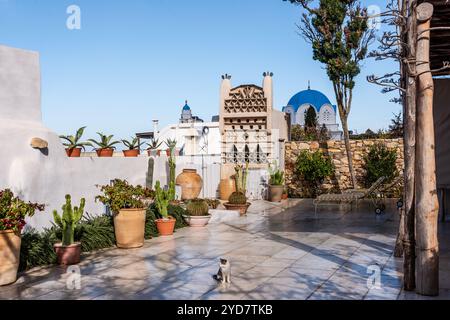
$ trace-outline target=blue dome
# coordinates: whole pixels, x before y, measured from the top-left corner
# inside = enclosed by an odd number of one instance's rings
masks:
[[[290,100],[287,105],[293,107],[296,113],[300,107],[305,104],[309,104],[315,107],[318,112],[322,106],[326,104],[331,105],[335,110],[336,106],[332,105],[329,99],[322,93],[316,90],[309,89],[300,92],[294,95]]]
[[[182,110],[185,111],[190,111],[191,109],[187,103],[187,100]]]

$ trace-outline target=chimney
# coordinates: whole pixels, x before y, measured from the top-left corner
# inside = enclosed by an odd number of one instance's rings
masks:
[[[156,138],[157,134],[158,136],[159,130],[158,126],[159,124],[159,120],[155,120],[157,119],[153,120],[153,130],[155,138]]]
[[[263,75],[264,77],[263,82],[263,86],[264,94],[267,100],[267,103],[268,111],[271,111],[273,108],[273,79],[272,81],[273,73],[271,72],[264,72]]]

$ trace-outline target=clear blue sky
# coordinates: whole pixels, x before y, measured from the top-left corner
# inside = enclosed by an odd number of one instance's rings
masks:
[[[97,131],[115,134],[122,139],[136,132],[151,130],[153,118],[159,119],[162,125],[177,122],[186,98],[195,114],[207,120],[218,113],[220,76],[225,73],[232,74],[233,85],[248,83],[261,84],[263,71],[274,72],[275,106],[279,109],[286,104],[292,95],[306,88],[310,79],[312,88],[322,91],[334,102],[332,87],[320,63],[313,61],[310,45],[299,36],[295,24],[300,21],[301,8],[279,0],[229,0],[225,1],[197,0],[108,0],[0,0],[0,44],[38,51],[41,55],[42,83],[42,110],[45,124],[60,134],[69,133],[84,125],[88,126],[87,135],[92,136]],[[354,106],[349,120],[351,129],[362,131],[370,127],[375,130],[388,127],[393,112],[400,111],[400,106],[389,102],[389,97],[380,93],[380,88],[365,82],[366,74],[385,72],[389,64],[366,60],[354,94]],[[74,3],[81,8],[81,30],[67,30],[66,25],[66,8]],[[366,5],[385,5],[384,0],[362,1]]]

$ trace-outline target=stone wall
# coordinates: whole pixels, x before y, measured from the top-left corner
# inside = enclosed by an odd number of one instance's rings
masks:
[[[344,141],[339,141],[331,140],[325,143],[311,142],[287,142],[285,147],[286,153],[285,157],[286,183],[288,187],[289,193],[292,197],[308,197],[309,193],[305,184],[295,173],[295,163],[297,158],[301,151],[305,150],[313,152],[319,150],[330,157],[334,166],[334,175],[324,181],[321,187],[321,192],[339,192],[351,187],[351,181]],[[350,142],[353,155],[353,162],[358,182],[358,187],[363,187],[364,183],[363,178],[365,173],[363,167],[363,158],[373,144],[381,142],[385,144],[388,148],[397,150],[398,157],[397,162],[397,167],[401,173],[404,167],[403,144],[403,139],[375,139],[373,140],[351,140]]]

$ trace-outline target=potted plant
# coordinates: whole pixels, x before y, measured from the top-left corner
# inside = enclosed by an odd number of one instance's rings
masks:
[[[144,243],[144,235],[146,214],[145,205],[142,199],[145,198],[145,192],[143,186],[132,186],[127,181],[116,179],[110,185],[98,186],[103,194],[96,197],[96,200],[108,206],[113,214],[114,225],[117,247],[126,249],[142,247]]]
[[[240,211],[239,212],[241,216],[246,214],[248,209],[251,204],[247,201],[246,192],[246,187],[248,172],[248,168],[249,164],[247,162],[245,168],[241,165],[237,165],[235,168],[235,172],[236,172],[234,176],[235,184],[236,191],[231,194],[228,200],[228,202],[224,203],[225,208],[228,210]]]
[[[81,243],[74,241],[74,235],[76,226],[81,220],[84,214],[85,198],[81,198],[79,207],[76,206],[72,208],[71,199],[71,195],[65,195],[66,202],[62,207],[62,215],[60,216],[56,210],[53,211],[54,223],[62,229],[62,242],[54,245],[55,251],[57,255],[58,263],[61,265],[72,265],[80,263],[81,247]]]
[[[178,142],[174,139],[170,139],[170,138],[166,140],[165,143],[168,148],[166,151],[167,156],[170,157],[171,155],[175,155],[175,150],[177,143]]]
[[[26,202],[14,196],[13,192],[8,189],[0,191],[0,286],[10,284],[15,282],[17,278],[17,273],[20,260],[21,236],[21,232],[26,224],[25,218],[33,216],[37,210],[40,211],[44,211],[45,205],[41,204]]]
[[[98,156],[101,157],[112,157],[115,149],[115,145],[121,143],[118,141],[111,141],[113,137],[113,135],[108,136],[101,133],[97,132],[100,138],[100,141],[96,141],[95,139],[89,139],[88,141],[96,145],[97,145],[96,151]]]
[[[217,209],[221,202],[217,199],[206,199],[206,203],[207,202],[210,209]]]
[[[187,213],[184,217],[187,223],[192,227],[202,227],[206,226],[211,218],[211,216],[209,213],[209,206],[206,200],[200,199],[195,199],[189,201],[186,207],[186,213]]]
[[[279,202],[283,199],[282,198],[284,190],[284,172],[278,168],[275,169],[270,166],[269,167],[269,173],[270,177],[269,182],[269,201],[274,202]]]
[[[61,135],[60,138],[66,141],[62,143],[66,148],[66,152],[69,158],[70,157],[80,157],[82,149],[83,150],[85,150],[85,146],[90,146],[92,145],[88,142],[84,142],[80,141],[86,127],[83,127],[78,129],[75,135],[76,136],[70,135],[67,136]]]
[[[170,190],[163,190],[160,185],[160,181],[157,181],[155,185],[155,204],[159,214],[162,218],[155,221],[158,231],[161,236],[169,236],[173,234],[175,226],[176,221],[173,217],[169,216],[168,209],[169,204],[171,200]]]
[[[151,142],[147,144],[149,148],[147,149],[148,153],[149,156],[153,156],[157,155],[160,156],[160,150],[156,150],[162,145],[162,142],[159,142],[159,139],[151,139]]]
[[[143,143],[140,143],[138,138],[136,137],[135,137],[130,140],[122,140],[122,143],[129,149],[127,150],[123,150],[123,153],[125,157],[137,157],[140,153],[140,149]]]

